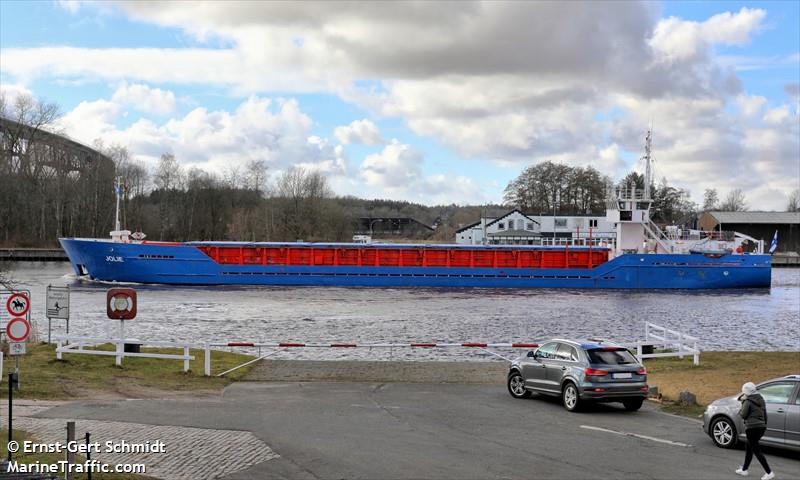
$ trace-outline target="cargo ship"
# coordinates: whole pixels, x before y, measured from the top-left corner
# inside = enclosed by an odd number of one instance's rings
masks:
[[[615,227],[616,239],[609,245],[583,239],[572,245],[450,245],[369,243],[241,242],[204,241],[188,242],[152,242],[119,227],[119,214],[110,239],[61,238],[60,242],[78,276],[103,281],[187,285],[283,285],[306,286],[543,288],[606,289],[691,289],[768,288],[771,283],[771,256],[764,253],[764,242],[736,232],[682,232],[674,228],[663,231],[650,220],[650,136],[648,132],[645,149],[645,187],[622,186],[609,192],[606,217]]]

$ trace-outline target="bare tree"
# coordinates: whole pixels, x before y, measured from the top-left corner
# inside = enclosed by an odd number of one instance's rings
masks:
[[[175,237],[175,233],[172,229],[176,215],[175,214],[177,207],[174,200],[175,194],[183,182],[183,172],[181,167],[174,155],[170,153],[166,153],[161,156],[154,175],[154,183],[158,191],[159,197],[159,239],[164,240],[165,234],[171,237]]]
[[[717,190],[712,188],[705,189],[704,198],[702,209],[704,211],[711,211],[719,209],[719,200]]]
[[[725,199],[720,206],[720,210],[725,211],[747,211],[748,209],[744,193],[741,189],[734,189],[727,195]]]
[[[161,155],[159,162],[154,175],[154,183],[156,188],[160,190],[168,190],[179,189],[182,183],[183,172],[181,167],[173,153],[166,153]]]
[[[245,188],[261,193],[266,190],[268,176],[267,172],[268,168],[265,159],[253,159],[246,164],[245,171]]]
[[[800,187],[790,193],[788,202],[787,207],[787,211],[791,212],[795,212],[800,211]]]

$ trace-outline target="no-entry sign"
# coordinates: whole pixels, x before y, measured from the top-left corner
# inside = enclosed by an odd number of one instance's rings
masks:
[[[26,319],[17,317],[12,319],[7,323],[6,330],[6,334],[9,340],[15,342],[23,342],[27,340],[30,334],[30,325]]]

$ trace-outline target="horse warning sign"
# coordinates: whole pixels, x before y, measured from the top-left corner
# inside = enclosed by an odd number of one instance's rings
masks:
[[[9,320],[13,318],[23,317],[29,320],[31,307],[30,298],[30,291],[26,290],[0,290],[0,328],[4,328]]]
[[[25,315],[28,313],[30,306],[30,302],[28,297],[25,293],[19,292],[15,292],[9,296],[6,302],[6,309],[11,316],[18,317]]]

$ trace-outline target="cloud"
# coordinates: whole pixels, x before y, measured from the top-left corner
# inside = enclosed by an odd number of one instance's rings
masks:
[[[378,145],[386,142],[381,136],[379,129],[373,122],[367,119],[362,120],[356,120],[345,126],[336,127],[334,133],[335,137],[343,144],[347,145],[352,143],[370,145]]]
[[[56,4],[63,9],[73,14],[75,14],[80,10],[82,2],[79,0],[56,0]]]
[[[707,58],[709,53],[709,47],[715,44],[740,46],[749,43],[752,35],[762,29],[762,22],[766,16],[766,11],[761,9],[750,9],[743,7],[738,13],[734,14],[727,12],[715,15],[704,22],[688,21],[675,17],[671,17],[660,21],[657,25],[650,41],[651,45],[662,62],[674,62],[703,60]]]
[[[344,175],[346,169],[342,149],[310,134],[312,120],[300,110],[299,105],[295,100],[276,100],[251,95],[232,112],[221,110],[213,111],[203,108],[196,108],[182,117],[169,119],[161,124],[142,118],[124,129],[118,129],[115,124],[123,111],[122,104],[102,99],[90,102],[83,102],[61,119],[59,125],[69,136],[90,145],[96,139],[101,138],[107,144],[117,143],[128,147],[136,158],[152,162],[165,152],[172,152],[182,164],[201,167],[212,171],[225,172],[231,166],[244,166],[249,160],[263,159],[272,170],[281,170],[296,164]]]
[[[486,200],[477,184],[473,180],[463,176],[439,174],[424,176],[421,168],[424,162],[424,157],[410,145],[401,143],[396,139],[392,139],[381,152],[369,155],[364,160],[361,166],[360,175],[374,197],[382,198],[388,196],[413,201],[422,201],[426,203],[474,203]]]
[[[139,111],[164,115],[174,111],[176,103],[175,96],[173,92],[150,87],[142,84],[131,84],[123,83],[115,92],[112,98],[113,102],[132,107]]]

